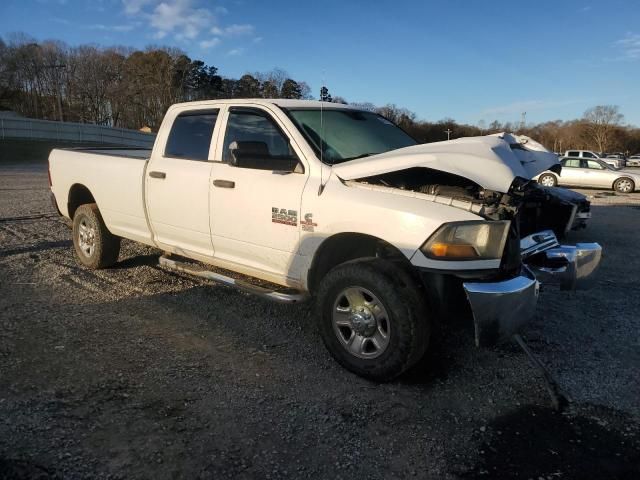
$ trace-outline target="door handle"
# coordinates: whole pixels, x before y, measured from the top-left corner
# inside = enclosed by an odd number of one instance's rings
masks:
[[[213,181],[213,185],[220,188],[235,188],[235,182],[233,181],[227,180],[217,179]]]
[[[166,178],[166,172],[152,171],[150,173],[149,171],[149,176],[153,178],[164,179]]]

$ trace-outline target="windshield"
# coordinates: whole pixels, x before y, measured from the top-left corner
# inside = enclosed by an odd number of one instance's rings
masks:
[[[297,127],[307,139],[323,162],[331,165],[384,152],[418,144],[415,140],[393,123],[378,114],[364,111],[341,109],[323,109],[315,108],[313,109],[288,109],[287,112]]]

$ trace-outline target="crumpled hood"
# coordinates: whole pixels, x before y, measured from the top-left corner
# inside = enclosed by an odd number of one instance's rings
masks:
[[[530,179],[558,163],[558,156],[528,137],[502,133],[488,136],[468,137],[453,140],[412,146],[342,163],[334,166],[333,171],[339,177],[345,180],[352,180],[417,167],[423,167],[443,171],[464,177],[487,189],[504,193],[508,191],[515,177]]]

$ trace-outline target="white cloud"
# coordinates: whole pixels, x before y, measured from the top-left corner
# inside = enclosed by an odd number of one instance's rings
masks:
[[[255,30],[255,26],[248,24],[233,24],[223,28],[216,26],[212,27],[210,31],[212,34],[222,36],[236,36],[247,35],[252,34]]]
[[[615,45],[622,50],[622,59],[631,60],[640,60],[640,34],[628,32],[625,37],[617,41]]]
[[[220,44],[220,42],[221,42],[219,38],[211,38],[213,39],[201,41],[199,44],[201,48],[206,49],[212,48]]]
[[[238,56],[243,54],[245,50],[244,48],[240,47],[239,48],[235,48],[228,51],[227,54],[229,56]]]
[[[110,31],[119,32],[125,32],[130,31],[134,29],[134,25],[129,24],[115,25],[95,24],[85,26],[85,28],[92,30]]]
[[[214,20],[210,11],[204,8],[194,8],[191,0],[167,0],[157,5],[153,10],[150,17],[150,23],[152,27],[156,29],[156,38],[163,38],[170,33],[174,33],[178,39],[195,39],[203,29]]]
[[[263,37],[258,36],[260,37],[256,37],[253,39],[253,43],[258,43],[262,42],[263,38]]]
[[[228,37],[253,36],[256,28],[250,24],[234,24],[210,27],[212,25],[218,25],[217,17],[228,13],[227,7],[210,5],[214,2],[202,0],[121,0],[126,14],[131,18],[145,22],[152,30],[152,36],[156,39],[163,39],[170,36],[179,41],[184,40],[198,41],[203,48],[211,48],[221,42],[221,37]],[[130,27],[125,27],[119,30],[115,27],[103,26],[94,26],[95,29],[119,31],[125,31]],[[233,55],[241,54],[243,49],[233,49],[239,51]]]
[[[153,0],[121,0],[125,8],[125,13],[130,14],[135,14],[141,11],[143,7],[149,4],[153,3]]]

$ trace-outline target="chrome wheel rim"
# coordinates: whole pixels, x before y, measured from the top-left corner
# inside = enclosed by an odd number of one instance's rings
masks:
[[[625,193],[629,193],[631,191],[632,187],[631,181],[627,179],[622,179],[618,181],[617,186],[618,191]]]
[[[389,344],[390,334],[390,319],[382,302],[370,291],[362,287],[352,286],[341,291],[333,306],[332,322],[334,332],[343,348],[352,355],[359,358],[372,359],[377,357],[384,353]]]
[[[553,177],[549,176],[550,175],[546,175],[542,177],[541,182],[542,185],[545,186],[549,187],[553,187],[555,182],[554,181]]]
[[[90,220],[84,217],[79,221],[78,234],[78,240],[79,248],[83,255],[89,258],[92,256],[95,250],[95,239],[96,233],[95,226]]]

